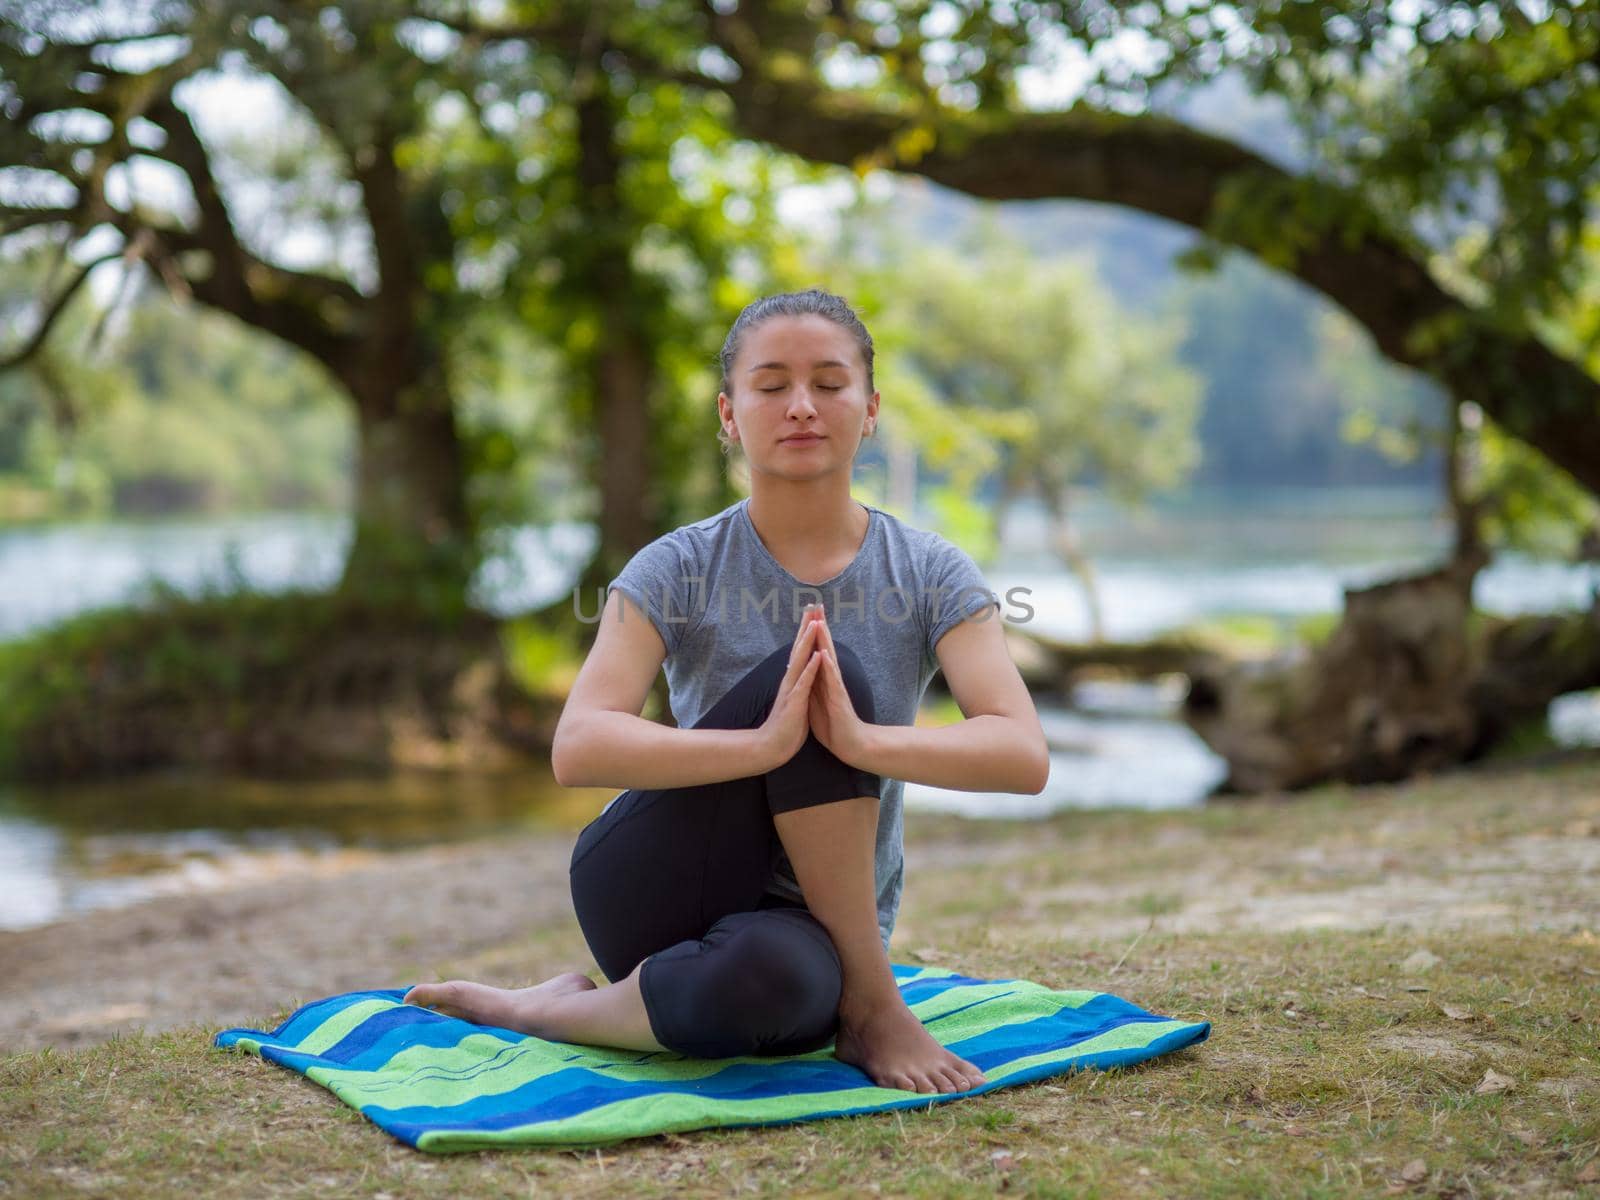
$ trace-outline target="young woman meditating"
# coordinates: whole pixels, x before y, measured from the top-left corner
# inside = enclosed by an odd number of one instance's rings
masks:
[[[570,865],[575,914],[608,986],[573,972],[518,991],[459,981],[414,987],[406,1001],[557,1041],[708,1056],[803,1054],[829,1045],[881,1086],[924,1092],[959,1092],[984,1082],[978,1068],[940,1046],[901,1000],[887,951],[903,887],[902,796],[905,780],[953,789],[1039,793],[1048,778],[1048,751],[1032,700],[1004,646],[996,599],[971,557],[937,533],[916,529],[850,495],[853,459],[878,420],[871,336],[841,297],[815,289],[763,298],[743,310],[721,350],[720,438],[742,447],[750,468],[751,496],[643,546],[609,586],[595,642],[573,686],[553,739],[553,769],[561,785],[625,787],[578,837]],[[930,677],[941,667],[966,720],[941,728],[915,728],[916,711]],[[676,729],[638,715],[664,663]]]

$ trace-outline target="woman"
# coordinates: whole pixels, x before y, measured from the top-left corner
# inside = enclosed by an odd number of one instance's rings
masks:
[[[887,953],[903,880],[901,797],[906,779],[954,789],[1039,793],[1048,777],[1048,753],[1034,705],[1004,645],[995,598],[971,557],[936,533],[915,529],[849,495],[854,458],[878,417],[871,336],[842,298],[816,289],[762,298],[742,311],[722,348],[721,439],[742,446],[750,467],[751,495],[710,518],[681,527],[640,549],[609,587],[596,640],[573,686],[553,739],[553,767],[561,785],[626,787],[578,837],[570,870],[576,917],[609,985],[572,973],[517,991],[461,981],[415,987],[405,1000],[554,1040],[704,1056],[804,1053],[828,1045],[881,1086],[924,1092],[959,1092],[984,1082],[979,1069],[939,1045],[900,998]],[[966,720],[943,728],[915,728],[916,709],[930,676],[941,667]],[[677,729],[638,716],[663,663]]]

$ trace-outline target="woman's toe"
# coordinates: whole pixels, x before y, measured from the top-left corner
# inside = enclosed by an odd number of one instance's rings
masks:
[[[445,1015],[463,1015],[466,996],[466,990],[458,980],[441,983],[419,985],[406,995],[404,1002],[438,1011]]]

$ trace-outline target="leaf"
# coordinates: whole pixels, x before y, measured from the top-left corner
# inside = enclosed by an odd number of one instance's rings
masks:
[[[1428,1176],[1428,1169],[1423,1159],[1418,1158],[1408,1162],[1401,1168],[1400,1177],[1405,1182],[1415,1184],[1423,1181]]]
[[[1474,1095],[1485,1095],[1501,1093],[1510,1090],[1515,1087],[1515,1080],[1511,1077],[1501,1074],[1491,1068],[1486,1071],[1484,1076],[1474,1088]]]
[[[1012,1151],[1007,1149],[993,1152],[990,1156],[992,1164],[1001,1171],[1009,1171],[1016,1164]]]
[[[1474,1014],[1468,1009],[1439,1002],[1438,1007],[1448,1019],[1459,1021],[1470,1021],[1474,1019]]]

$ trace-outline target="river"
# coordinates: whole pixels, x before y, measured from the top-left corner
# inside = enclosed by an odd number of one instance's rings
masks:
[[[610,793],[561,789],[546,772],[515,780],[452,779],[279,784],[165,773],[131,780],[51,787],[0,785],[0,929],[32,926],[97,907],[304,868],[307,861],[531,828],[576,830]],[[1422,492],[1391,489],[1200,491],[1131,512],[1092,498],[1076,516],[1084,549],[1093,558],[1108,636],[1135,639],[1218,614],[1257,614],[1285,621],[1338,609],[1344,589],[1434,562],[1447,544],[1448,528]],[[82,610],[134,599],[153,579],[186,590],[239,583],[266,590],[326,586],[335,580],[349,537],[343,518],[287,513],[219,518],[56,525],[0,531],[0,639],[15,638]],[[1198,805],[1223,776],[1223,763],[1170,715],[1182,692],[1169,685],[1104,684],[1082,687],[1072,709],[1041,705],[1040,716],[1052,745],[1051,784],[1038,796],[955,792],[908,784],[906,806],[983,817],[1029,817],[1069,807]],[[1024,504],[1008,520],[1004,552],[984,570],[1011,618],[1060,637],[1082,637],[1089,627],[1081,585],[1052,558],[1044,513]],[[593,527],[569,524],[520,530],[478,578],[478,602],[504,614],[547,602],[567,592],[592,543]],[[1597,568],[1505,556],[1480,575],[1474,598],[1481,609],[1501,613],[1556,611],[1583,605],[1600,582]],[[1563,742],[1600,742],[1600,704],[1593,695],[1565,698],[1552,707],[1551,730]]]

